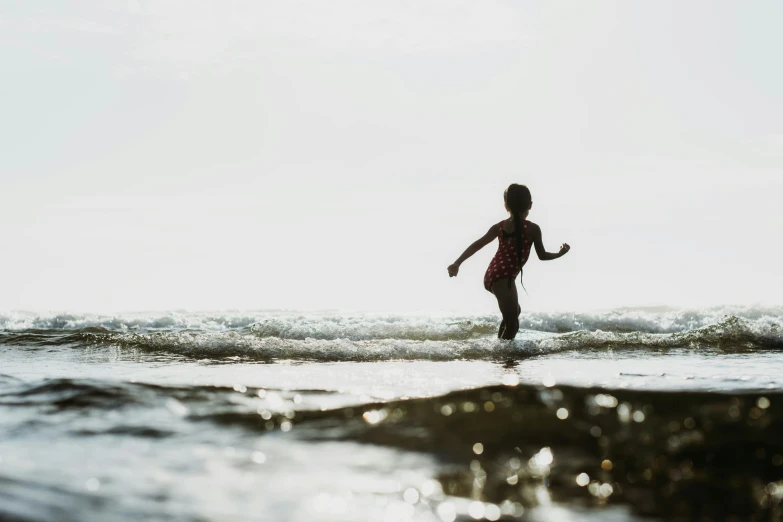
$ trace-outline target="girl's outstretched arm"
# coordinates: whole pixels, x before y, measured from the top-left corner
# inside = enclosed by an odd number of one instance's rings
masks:
[[[495,224],[490,228],[486,234],[471,244],[455,262],[447,268],[450,277],[455,277],[458,273],[460,265],[482,248],[493,241],[499,235],[499,224]]]
[[[540,227],[532,222],[531,231],[533,235],[533,241],[538,258],[543,261],[556,259],[563,256],[570,250],[570,246],[566,243],[562,244],[558,253],[550,253],[545,250],[542,239],[542,235]]]

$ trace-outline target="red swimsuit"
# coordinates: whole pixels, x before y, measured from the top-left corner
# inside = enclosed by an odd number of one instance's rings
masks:
[[[501,279],[508,278],[512,280],[520,273],[521,267],[525,264],[528,259],[532,242],[527,239],[524,233],[528,227],[529,221],[525,220],[523,223],[523,243],[521,265],[518,261],[515,249],[515,241],[513,235],[508,233],[503,230],[503,221],[499,225],[499,231],[498,235],[499,245],[497,252],[491,262],[485,274],[484,281],[485,289],[491,292],[492,285]]]

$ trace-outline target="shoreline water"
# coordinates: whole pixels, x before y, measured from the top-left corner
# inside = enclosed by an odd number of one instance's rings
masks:
[[[214,316],[170,314],[164,326],[160,316],[98,318],[83,316],[33,318],[36,328],[4,326],[0,333],[0,494],[0,518],[15,520],[320,520],[476,520],[619,520],[781,520],[783,491],[783,372],[783,354],[776,336],[782,318],[747,308],[743,317],[721,317],[706,325],[713,313],[635,316],[633,324],[649,326],[627,333],[627,311],[612,331],[553,332],[526,330],[517,343],[501,343],[487,334],[492,317],[441,318],[320,315]]]

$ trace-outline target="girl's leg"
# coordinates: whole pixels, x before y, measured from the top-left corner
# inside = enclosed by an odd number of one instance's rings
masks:
[[[505,330],[506,325],[505,320],[501,320],[501,321],[498,333],[498,338],[502,338],[503,333]],[[517,309],[518,307],[517,316],[517,321],[521,313],[521,307],[518,303]]]
[[[518,317],[521,310],[518,302],[518,298],[516,286],[513,282],[513,279],[509,285],[509,279],[501,279],[493,284],[491,288],[492,292],[497,298],[500,311],[503,317],[499,333],[499,338],[504,339],[514,339],[519,327]]]

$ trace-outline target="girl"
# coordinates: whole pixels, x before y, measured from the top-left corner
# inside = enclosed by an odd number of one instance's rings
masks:
[[[485,274],[484,287],[496,296],[502,317],[498,337],[502,339],[514,339],[519,329],[519,316],[521,309],[518,303],[517,291],[514,281],[529,257],[531,245],[535,245],[536,254],[540,260],[549,260],[556,259],[564,255],[570,250],[570,245],[563,243],[558,253],[548,253],[544,248],[540,226],[526,220],[532,205],[532,198],[529,189],[525,185],[511,184],[504,193],[505,208],[511,214],[509,218],[491,227],[485,235],[470,245],[454,264],[448,267],[449,277],[456,277],[461,264],[496,238],[499,240],[499,247]]]

